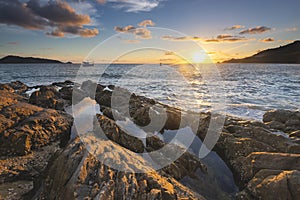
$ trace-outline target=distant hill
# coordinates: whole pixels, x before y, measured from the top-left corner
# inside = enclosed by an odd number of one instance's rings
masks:
[[[14,64],[21,63],[48,63],[59,64],[63,64],[63,62],[56,60],[47,59],[41,58],[27,57],[23,57],[10,55],[5,57],[4,56],[1,60],[0,58],[0,63],[10,64],[16,63]]]
[[[233,59],[226,61],[222,62],[225,63],[284,63],[293,64],[300,63],[300,41],[295,41],[292,43],[288,44],[284,46],[281,46],[277,48],[269,49],[262,51],[252,56],[241,59]]]

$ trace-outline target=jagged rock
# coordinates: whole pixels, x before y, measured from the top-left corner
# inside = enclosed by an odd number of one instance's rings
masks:
[[[19,81],[14,81],[16,82],[13,82],[5,84],[0,84],[0,90],[5,90],[9,92],[14,92],[18,94],[21,94],[25,92],[28,88],[28,86],[23,83]]]
[[[296,130],[298,131],[291,132],[289,136],[291,137],[295,137],[300,138],[300,130]]]
[[[16,94],[12,94],[5,91],[0,91],[0,93],[6,96],[1,100],[3,100],[0,112],[0,120],[1,124],[0,129],[0,155],[15,154],[23,155],[28,153],[32,150],[49,144],[54,141],[62,139],[64,144],[68,140],[72,123],[72,117],[65,113],[60,111],[45,109],[26,103],[23,97]]]
[[[35,91],[30,97],[29,102],[32,104],[45,108],[51,108],[59,110],[63,110],[64,108],[64,102],[56,88],[49,86],[42,86],[39,91]]]
[[[69,139],[70,133],[70,129],[72,125],[72,117],[63,112],[54,110],[41,108],[34,105],[28,104],[26,98],[17,94],[23,91],[21,83],[17,82],[13,84],[13,90],[0,90],[0,176],[0,189],[1,199],[24,199],[27,193],[33,189],[33,181],[38,178],[42,177],[49,163],[62,144],[66,144]],[[18,91],[14,89],[18,88]]]
[[[99,124],[101,128],[107,137],[113,141],[121,145],[122,146],[126,147],[126,148],[135,152],[140,153],[144,152],[144,147],[145,149],[143,142],[139,139],[135,137],[128,134],[119,128],[114,121],[110,119],[105,116],[101,115],[97,115]]]
[[[150,171],[147,173],[131,173],[119,172],[114,169],[103,164],[92,155],[87,152],[83,145],[80,143],[79,139],[75,139],[54,162],[49,171],[45,182],[41,185],[35,198],[62,199],[74,199],[75,197],[78,199],[91,198],[103,200],[116,199],[177,199],[181,198],[192,199],[205,199],[198,194],[193,192],[173,179],[164,177],[154,171]],[[140,159],[131,154],[121,147],[114,143],[107,141],[105,146],[109,146],[118,149],[117,154],[127,159],[127,167],[129,170],[132,166],[141,167],[143,166],[137,164],[135,159]],[[100,155],[105,148],[98,146],[98,152]]]
[[[300,183],[300,172],[296,170],[287,171],[275,170],[270,170],[266,169],[264,170],[260,170],[248,184],[246,188],[241,192],[237,195],[237,199],[240,200],[244,199],[248,200],[255,198],[255,199],[278,200],[284,199],[297,200],[300,195],[300,191],[299,187]]]

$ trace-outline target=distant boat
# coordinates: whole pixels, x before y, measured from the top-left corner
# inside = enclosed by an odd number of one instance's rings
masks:
[[[82,64],[83,67],[87,67],[94,66],[94,62],[87,61],[83,61]]]

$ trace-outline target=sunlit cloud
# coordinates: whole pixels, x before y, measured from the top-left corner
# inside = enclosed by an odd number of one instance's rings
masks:
[[[137,12],[146,11],[144,12],[150,11],[158,6],[161,0],[97,0],[98,3],[102,4],[109,3],[113,5],[111,6],[117,9],[123,10],[126,12]]]
[[[44,2],[41,5],[39,0],[30,0],[26,3],[22,3],[21,1],[17,0],[10,1],[0,0],[0,23],[8,25],[15,25],[26,29],[33,30],[46,30],[50,28],[54,29],[50,33],[48,32],[45,34],[57,37],[64,37],[66,32],[68,33],[85,37],[93,36],[97,35],[100,31],[93,29],[91,30],[83,27],[84,25],[88,25],[91,21],[90,16],[85,14],[80,14],[75,11],[67,2],[61,1],[52,1]],[[72,27],[73,31],[63,31],[71,29],[69,28]]]
[[[122,33],[127,33],[132,34],[136,36],[136,38],[143,39],[150,39],[152,38],[151,31],[146,28],[146,26],[150,24],[154,26],[154,22],[151,20],[144,20],[137,25],[140,26],[144,26],[142,27],[136,27],[132,25],[130,25],[123,27],[117,26],[113,29],[117,32]]]
[[[167,51],[163,54],[167,56],[173,55],[177,54],[175,52]]]
[[[138,24],[138,26],[143,27],[151,26],[155,26],[155,23],[151,20],[145,20],[141,22]]]
[[[139,40],[124,40],[123,39],[124,43],[131,44],[136,44],[142,42]]]
[[[250,40],[249,38],[241,37],[242,36],[237,36],[226,34],[221,34],[223,35],[218,35],[217,37],[210,39],[203,40],[205,41],[203,42],[210,43],[216,43],[233,42],[242,42]]]
[[[275,41],[274,38],[270,37],[269,38],[265,38],[259,41],[266,43],[270,42],[274,42]]]
[[[250,28],[242,31],[238,34],[260,34],[271,30],[271,28],[264,26],[258,26],[254,28]]]
[[[190,36],[176,37],[168,35],[164,35],[166,36],[162,36],[161,39],[163,40],[178,41],[200,41],[201,39],[200,37],[194,36]]]
[[[233,30],[245,28],[245,26],[241,25],[233,25],[233,26],[225,28],[224,30]]]

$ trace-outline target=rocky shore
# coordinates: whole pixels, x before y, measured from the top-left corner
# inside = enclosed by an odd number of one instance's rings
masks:
[[[229,187],[230,175],[226,174],[216,176],[217,172],[205,159],[199,159],[192,151],[186,151],[174,162],[158,170],[149,170],[145,173],[133,173],[137,171],[143,171],[146,165],[146,161],[136,153],[153,152],[167,145],[158,135],[151,136],[144,141],[135,137],[122,127],[118,122],[125,115],[130,115],[135,124],[144,127],[151,122],[150,115],[152,119],[160,115],[159,111],[152,111],[152,107],[157,104],[166,111],[166,120],[158,134],[164,135],[167,130],[176,130],[190,123],[190,115],[199,117],[199,123],[195,123],[197,129],[196,135],[204,141],[211,118],[211,113],[193,113],[184,111],[161,104],[151,99],[133,94],[123,89],[121,90],[130,96],[128,113],[112,109],[111,100],[113,90],[121,89],[111,86],[104,86],[87,81],[80,85],[67,81],[46,86],[29,87],[19,81],[0,85],[0,199],[144,199],[282,199],[299,199],[300,195],[300,113],[286,110],[274,110],[266,112],[262,122],[245,120],[227,116],[219,139],[213,150],[226,164],[232,173],[236,185]],[[67,111],[71,104],[78,104],[87,98],[91,98],[101,107],[94,119],[100,126],[106,138],[99,138],[87,137],[88,141],[101,140],[101,145],[94,146],[98,155],[104,155],[113,162],[121,163],[125,171],[119,171],[107,165],[97,158],[83,143],[83,139],[78,137],[73,118]],[[169,147],[172,152],[182,152],[182,146],[173,144]],[[92,87],[96,92],[94,96],[89,92]]]

